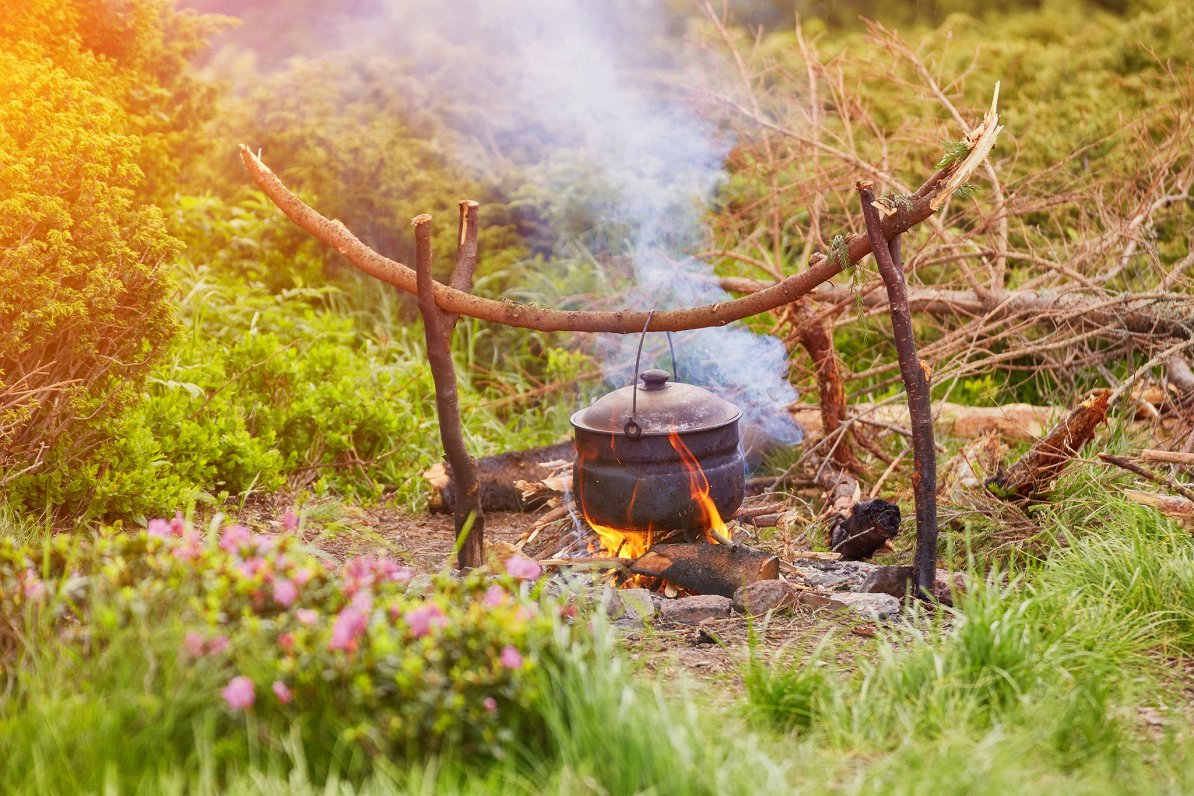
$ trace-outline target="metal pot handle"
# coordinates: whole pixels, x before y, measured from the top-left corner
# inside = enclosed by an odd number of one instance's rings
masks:
[[[654,314],[656,310],[650,310],[640,337],[636,355],[634,374],[632,385],[632,409],[631,416],[624,426],[624,432],[631,439],[639,439],[642,435],[642,427],[636,422],[637,412],[637,398],[641,353],[646,334]],[[675,354],[671,332],[666,332],[672,364],[672,380],[679,380]]]

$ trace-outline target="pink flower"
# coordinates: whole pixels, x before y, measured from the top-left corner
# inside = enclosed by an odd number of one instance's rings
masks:
[[[183,536],[185,529],[185,520],[182,511],[178,510],[170,523],[172,533],[177,536]]]
[[[296,613],[296,618],[301,624],[310,626],[315,624],[318,620],[318,612],[312,609],[299,609]]]
[[[207,642],[207,653],[213,655],[218,655],[226,651],[230,645],[229,639],[223,635],[217,635]]]
[[[504,604],[506,597],[506,591],[499,586],[494,584],[488,587],[482,600],[482,606],[489,608],[494,608]]]
[[[516,578],[527,580],[533,580],[538,578],[542,573],[542,569],[538,563],[530,559],[520,555],[516,555],[509,558],[506,563],[506,570],[508,574]]]
[[[253,706],[255,699],[255,688],[252,680],[245,676],[236,676],[220,691],[229,708],[234,711],[245,710]]]
[[[298,596],[298,590],[295,584],[290,580],[283,578],[279,578],[274,581],[273,598],[279,605],[288,608],[294,603]]]
[[[246,579],[253,579],[266,565],[265,559],[259,556],[254,556],[250,558],[242,561],[237,565],[237,569],[241,576]]]
[[[277,639],[279,646],[283,648],[285,651],[289,651],[293,649],[295,642],[293,634],[288,632],[280,633]]]
[[[302,567],[295,572],[293,576],[294,582],[300,587],[305,586],[310,581],[314,574],[310,567]]]
[[[279,701],[283,704],[289,704],[293,698],[293,692],[281,681],[274,681],[272,685],[272,690]]]
[[[183,646],[186,653],[190,657],[195,658],[199,658],[205,653],[206,647],[205,641],[202,635],[193,631],[189,631],[185,634]]]
[[[165,539],[173,536],[173,531],[171,523],[164,519],[153,519],[149,521],[147,526],[148,534],[151,538]]]
[[[299,516],[292,510],[288,510],[280,517],[281,523],[286,530],[293,531],[299,526]]]
[[[497,710],[497,702],[495,698],[491,697],[486,697],[483,701],[483,705],[486,711],[492,713]]]
[[[172,554],[177,560],[184,561],[192,561],[199,558],[203,551],[203,547],[201,538],[198,533],[193,531],[183,532],[180,544],[172,550]]]
[[[500,657],[501,663],[505,668],[512,669],[519,669],[523,664],[523,658],[517,649],[510,645],[506,645],[503,649]]]
[[[24,571],[22,578],[22,584],[24,597],[33,602],[39,602],[43,600],[46,594],[46,588],[43,581],[36,574],[33,569],[29,568]]]
[[[449,622],[443,612],[436,604],[425,604],[405,613],[404,619],[410,628],[412,635],[417,638],[425,636],[434,629],[447,626]]]
[[[338,614],[333,624],[332,635],[329,645],[330,649],[337,650],[346,650],[355,649],[357,639],[367,628],[368,614],[352,606],[348,606]]]
[[[235,553],[239,551],[241,547],[253,540],[254,534],[249,528],[241,525],[230,525],[223,529],[219,544],[220,548],[229,553]]]

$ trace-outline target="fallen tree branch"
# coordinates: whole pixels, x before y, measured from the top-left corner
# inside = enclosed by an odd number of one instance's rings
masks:
[[[1124,496],[1138,504],[1157,509],[1164,515],[1182,524],[1194,532],[1194,501],[1186,498],[1167,495],[1162,495],[1130,489],[1124,491]]]
[[[1085,400],[1046,436],[1037,443],[1004,473],[988,480],[985,485],[992,494],[1005,499],[1025,499],[1040,493],[1065,469],[1085,444],[1093,438],[1096,429],[1106,418],[1110,393],[1101,390],[1097,395]]]
[[[1113,465],[1173,491],[1177,493],[1188,500],[1194,500],[1194,489],[1179,483],[1175,480],[1138,465],[1123,457],[1099,452],[1098,458],[1104,462]]]
[[[1172,293],[1106,295],[1075,291],[1035,290],[990,290],[980,295],[974,291],[925,287],[909,289],[910,311],[940,317],[985,317],[991,323],[1021,318],[1031,319],[1034,325],[1052,328],[1068,324],[1080,329],[1104,329],[1109,333],[1127,333],[1158,338],[1194,339],[1194,296]],[[821,287],[811,294],[821,302],[846,303],[861,302],[864,308],[873,309],[885,306],[887,297],[878,292],[865,292],[860,295],[848,288]],[[728,292],[749,294],[771,287],[773,283],[738,277],[722,277],[717,282]]]
[[[916,519],[916,546],[914,558],[914,582],[918,595],[930,597],[935,593],[938,527],[936,495],[936,457],[928,370],[917,355],[898,236],[888,242],[883,239],[880,215],[870,183],[858,182],[858,188],[864,218],[876,261],[889,298],[891,321],[901,374],[906,389],[911,425],[914,468],[912,478]]]
[[[1139,457],[1141,460],[1149,463],[1169,464],[1181,466],[1194,466],[1194,453],[1154,449],[1145,449],[1140,452]]]
[[[751,295],[734,300],[685,309],[655,312],[650,331],[678,331],[722,325],[768,311],[798,299],[870,253],[872,246],[867,236],[854,236],[831,258],[819,253],[811,257],[808,269]],[[408,293],[417,294],[416,274],[409,267],[371,250],[340,222],[327,219],[290,192],[277,176],[243,143],[240,147],[240,156],[253,182],[296,224],[346,257],[357,268]],[[562,311],[479,297],[435,282],[432,286],[435,304],[444,311],[516,327],[550,331],[641,333],[648,319],[647,311]],[[882,234],[885,240],[902,233],[936,213],[933,203],[965,174],[963,163],[953,162],[931,176],[901,207],[882,221]],[[989,116],[975,132],[971,148],[990,147],[1001,128],[997,124],[997,117]]]

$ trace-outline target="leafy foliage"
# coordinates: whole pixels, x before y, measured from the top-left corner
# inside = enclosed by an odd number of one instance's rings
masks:
[[[60,537],[25,546],[0,539],[0,656],[19,694],[0,707],[0,749],[5,749],[6,778],[37,764],[11,721],[27,709],[29,674],[55,657],[68,654],[87,671],[72,690],[94,691],[110,687],[96,664],[127,639],[129,626],[165,629],[149,633],[147,654],[159,658],[166,673],[148,673],[148,682],[157,686],[190,671],[195,679],[182,696],[152,690],[143,704],[167,725],[157,757],[188,757],[189,734],[168,732],[206,714],[230,733],[247,713],[260,722],[267,743],[282,743],[292,726],[321,757],[310,762],[327,776],[334,748],[368,769],[374,759],[397,760],[450,746],[458,752],[491,757],[538,738],[542,724],[531,720],[544,693],[535,668],[555,665],[570,635],[535,601],[532,587],[511,576],[438,579],[427,597],[406,590],[413,573],[393,560],[371,556],[350,559],[342,567],[324,564],[301,547],[293,515],[283,516],[281,534],[258,534],[242,526],[216,524],[204,535],[178,516],[174,521],[156,520],[142,533],[107,533],[92,537]],[[132,714],[120,713],[104,722],[122,736],[120,723],[138,724]],[[86,735],[67,740],[86,756]],[[242,744],[228,744],[222,755],[243,755]]]

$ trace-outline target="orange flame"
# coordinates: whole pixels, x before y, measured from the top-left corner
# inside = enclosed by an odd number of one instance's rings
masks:
[[[690,492],[701,511],[707,540],[712,543],[718,543],[729,537],[728,529],[710,495],[711,486],[698,461],[674,429],[669,435],[669,441],[680,456],[682,462],[689,475]]]
[[[718,544],[728,537],[728,529],[711,497],[711,486],[698,461],[674,429],[669,435],[669,442],[679,455],[683,466],[688,475],[690,495],[700,511],[707,541]],[[616,528],[595,522],[585,509],[583,495],[578,503],[586,523],[596,533],[599,540],[600,549],[594,552],[608,557],[632,560],[644,555],[661,535],[653,528]],[[626,515],[628,527],[639,492],[636,485],[627,507]],[[643,579],[638,575],[628,581],[628,585],[636,585]]]

